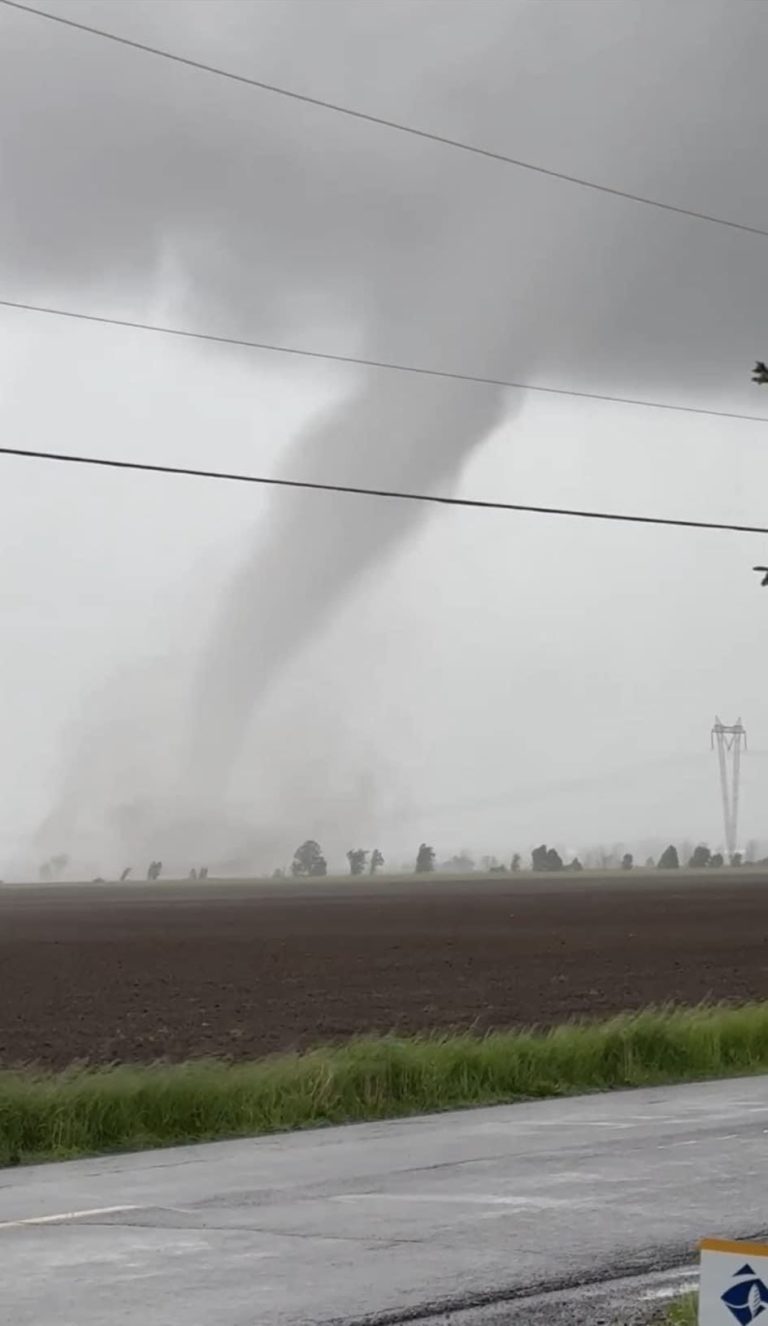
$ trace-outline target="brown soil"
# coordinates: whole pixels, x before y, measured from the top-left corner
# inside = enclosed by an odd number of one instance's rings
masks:
[[[359,1032],[550,1024],[577,1015],[599,1015],[665,1001],[768,999],[768,879],[745,871],[735,874],[591,878],[358,883],[78,886],[0,890],[0,1063],[63,1066],[75,1060],[106,1062],[217,1055],[247,1058],[278,1050],[339,1040]]]

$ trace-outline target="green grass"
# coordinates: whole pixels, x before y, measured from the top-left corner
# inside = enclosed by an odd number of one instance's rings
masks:
[[[592,1024],[571,1024],[546,1032],[517,1032],[474,1035],[356,1039],[342,1046],[241,1064],[205,1061],[174,1065],[75,1068],[58,1074],[31,1069],[0,1071],[0,1165],[247,1135],[576,1093],[768,1071],[768,1003],[737,1008],[705,1007],[689,1010],[653,1010]]]
[[[698,1316],[698,1295],[694,1292],[682,1296],[671,1305],[661,1320],[660,1326],[697,1326]]]

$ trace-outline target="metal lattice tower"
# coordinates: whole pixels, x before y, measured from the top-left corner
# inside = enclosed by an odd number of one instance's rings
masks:
[[[711,748],[717,747],[719,766],[726,849],[730,861],[737,851],[738,818],[740,782],[740,769],[742,749],[747,750],[747,740],[746,731],[740,719],[733,725],[724,725],[717,716],[711,733]]]

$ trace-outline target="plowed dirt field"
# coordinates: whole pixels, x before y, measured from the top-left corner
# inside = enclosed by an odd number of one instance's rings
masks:
[[[746,871],[593,877],[344,882],[91,885],[0,888],[0,1063],[63,1066],[75,1061],[146,1061],[212,1055],[241,1058],[347,1038],[357,1032],[554,1024],[575,1015],[601,1015],[663,1001],[768,999],[768,877]]]

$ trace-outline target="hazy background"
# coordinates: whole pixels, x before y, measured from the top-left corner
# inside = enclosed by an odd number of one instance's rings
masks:
[[[382,501],[77,469],[0,457],[3,556],[0,560],[0,874],[31,873],[50,851],[70,852],[75,873],[105,873],[158,856],[181,869],[202,859],[243,870],[284,865],[301,839],[316,835],[337,867],[347,846],[376,844],[398,865],[426,838],[443,858],[463,847],[506,856],[544,838],[578,851],[586,844],[722,837],[711,720],[744,718],[756,754],[745,763],[741,838],[768,836],[761,813],[768,787],[764,636],[768,601],[750,567],[768,559],[764,538],[404,506]],[[768,240],[640,206],[300,105],[0,7],[0,296],[234,335],[581,389],[768,414],[768,398],[749,382],[753,359],[768,354]],[[538,502],[766,524],[767,426],[410,378],[0,310],[0,416],[5,444]],[[240,72],[612,185],[768,228],[765,51],[768,13],[747,3],[693,4],[350,2],[51,0],[49,9]]]

